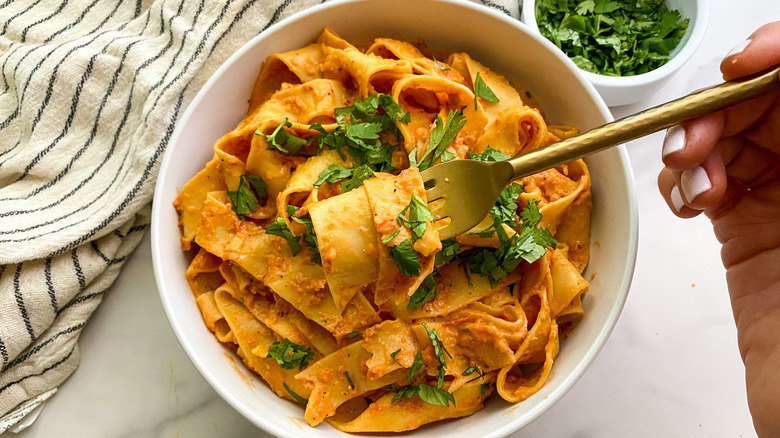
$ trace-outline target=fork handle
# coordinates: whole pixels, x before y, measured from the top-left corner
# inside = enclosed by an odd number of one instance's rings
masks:
[[[736,104],[775,90],[780,90],[780,66],[745,80],[727,82],[623,118],[547,146],[539,148],[509,160],[514,172],[511,181],[559,166],[568,162],[661,130],[680,123]]]

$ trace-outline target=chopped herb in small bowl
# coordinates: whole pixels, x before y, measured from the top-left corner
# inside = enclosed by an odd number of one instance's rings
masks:
[[[689,59],[700,43],[706,29],[709,0],[524,0],[522,21],[542,37],[556,46],[579,67],[586,79],[593,84],[606,103],[611,106],[634,103],[648,97],[659,88]]]
[[[690,20],[683,17],[678,10],[669,9],[663,0],[538,0],[535,12],[537,24],[541,33],[566,53],[581,69],[599,74],[614,76],[630,76],[649,72],[668,62],[671,54],[681,41],[686,32]]]

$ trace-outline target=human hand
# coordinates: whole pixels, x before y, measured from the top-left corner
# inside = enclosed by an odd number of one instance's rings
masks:
[[[682,124],[667,131],[663,149],[665,167],[658,176],[659,188],[668,205],[677,216],[688,219],[702,213],[711,218],[716,236],[722,245],[721,257],[725,268],[733,312],[738,332],[739,349],[745,366],[748,401],[756,430],[760,436],[780,436],[780,416],[775,412],[780,404],[780,92],[776,92]],[[725,81],[756,73],[780,64],[780,22],[774,22],[761,27],[727,56],[720,65]]]

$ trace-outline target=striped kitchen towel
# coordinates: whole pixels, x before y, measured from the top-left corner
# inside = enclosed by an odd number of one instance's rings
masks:
[[[322,1],[311,0],[0,0],[0,239],[0,434],[37,408],[76,367],[79,361],[77,338],[89,318],[148,228],[152,193],[159,164],[177,121],[200,87],[226,58],[251,38],[280,19]],[[520,10],[517,0],[482,0],[478,1],[517,18]]]

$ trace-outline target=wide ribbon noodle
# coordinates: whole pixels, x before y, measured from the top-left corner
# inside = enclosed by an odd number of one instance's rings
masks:
[[[588,262],[592,187],[587,166],[580,160],[524,178],[507,186],[484,222],[466,234],[442,241],[436,229],[440,222],[428,204],[422,170],[443,161],[457,159],[504,160],[577,133],[574,127],[549,125],[527,91],[463,53],[434,53],[424,46],[380,37],[362,51],[327,28],[313,45],[266,58],[251,94],[247,116],[214,145],[214,158],[184,186],[174,204],[179,214],[182,246],[192,258],[185,275],[207,328],[259,375],[278,396],[305,405],[305,420],[313,427],[324,421],[345,432],[403,432],[439,420],[466,416],[480,410],[491,393],[513,404],[532,396],[545,384],[557,355],[560,342],[584,315],[583,297],[589,286],[582,274]]]

